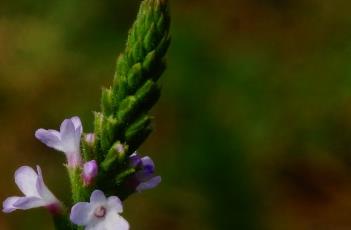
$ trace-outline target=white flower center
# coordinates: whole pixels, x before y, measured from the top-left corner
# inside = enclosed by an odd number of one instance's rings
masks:
[[[103,218],[105,216],[106,212],[106,208],[102,206],[97,207],[94,211],[94,215],[98,218]]]

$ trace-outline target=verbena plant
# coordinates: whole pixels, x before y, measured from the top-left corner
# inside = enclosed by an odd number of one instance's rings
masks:
[[[102,91],[100,112],[95,112],[94,129],[93,133],[84,133],[79,116],[63,120],[59,131],[54,130],[38,129],[35,134],[36,138],[48,146],[64,153],[68,159],[66,165],[71,185],[72,201],[69,205],[65,205],[54,196],[44,183],[40,167],[38,165],[36,170],[28,166],[22,166],[15,172],[15,182],[25,196],[19,197],[9,197],[3,203],[3,211],[8,213],[18,209],[24,210],[39,207],[46,207],[53,216],[56,229],[93,229],[98,230],[129,229],[129,223],[118,214],[122,212],[122,201],[128,198],[131,194],[155,187],[160,183],[161,177],[154,175],[155,167],[153,161],[148,157],[142,157],[136,151],[152,131],[151,124],[152,118],[148,112],[158,100],[160,95],[160,88],[157,82],[165,69],[165,55],[170,43],[170,20],[168,4],[168,0],[144,0],[141,4],[137,17],[129,33],[125,50],[118,58],[116,72],[111,86]]]

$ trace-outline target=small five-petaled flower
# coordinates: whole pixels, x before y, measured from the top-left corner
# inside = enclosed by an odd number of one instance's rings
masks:
[[[124,218],[119,215],[123,210],[122,204],[119,198],[115,196],[111,196],[106,198],[103,192],[99,190],[95,190],[91,195],[90,202],[80,202],[74,205],[72,208],[70,216],[71,221],[76,224],[81,226],[85,226],[85,230],[129,230],[129,224]]]

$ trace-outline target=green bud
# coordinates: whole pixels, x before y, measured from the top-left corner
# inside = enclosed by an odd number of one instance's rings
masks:
[[[101,168],[106,172],[114,168],[119,164],[124,162],[126,158],[126,154],[128,150],[128,146],[122,144],[121,142],[117,141],[111,148],[108,152],[104,160],[101,164]]]
[[[142,67],[140,63],[137,63],[131,68],[128,74],[128,85],[132,92],[136,92],[134,91],[139,87],[142,82],[143,78]]]
[[[81,140],[81,144],[83,156],[84,160],[87,161],[94,159],[95,159],[94,153],[95,147],[97,143],[95,134],[83,134],[83,138]]]
[[[169,17],[162,14],[162,16],[161,14],[156,24],[157,25],[157,29],[159,33],[161,33],[167,29],[168,26],[169,28],[169,24],[170,22]]]
[[[101,157],[101,156],[102,155],[97,153],[101,153],[101,146],[102,128],[103,118],[103,114],[98,112],[95,112],[94,115],[95,119],[94,120],[94,124],[95,142],[94,155],[96,156],[99,161]]]
[[[120,54],[117,60],[117,69],[116,73],[117,73],[115,77],[115,81],[117,84],[117,80],[116,77],[120,76],[121,75],[126,75],[128,71],[129,67],[128,63],[126,59],[125,55],[121,54],[121,56]]]
[[[144,39],[144,46],[147,51],[151,51],[155,49],[156,48],[160,38],[159,32],[158,32],[154,23],[152,23],[152,24],[146,35]]]
[[[157,63],[158,64],[157,68],[154,68],[154,72],[150,73],[151,79],[156,82],[161,76],[162,75],[166,68],[166,64],[165,60],[163,60]]]
[[[129,148],[129,153],[133,153],[145,140],[148,137],[152,130],[151,125],[151,121],[152,119],[147,115],[143,115],[142,117],[138,119],[131,125],[130,125],[126,131],[125,137],[126,141],[131,148],[130,150]]]
[[[143,115],[141,118],[137,119],[134,123],[130,125],[126,131],[125,137],[126,135],[126,140],[129,141],[140,132],[150,126],[151,120],[151,118],[147,115]]]
[[[122,172],[117,175],[115,180],[117,185],[121,185],[125,180],[128,177],[134,174],[135,173],[135,169],[133,168],[128,168],[128,169]]]
[[[171,38],[169,34],[165,34],[167,35],[164,35],[159,44],[157,48],[156,47],[156,52],[159,56],[163,57],[166,53],[169,47],[171,40]]]
[[[136,92],[136,96],[138,103],[138,112],[142,114],[142,113],[146,112],[156,103],[160,96],[160,89],[156,82],[149,80],[145,82],[145,84]]]
[[[104,117],[103,120],[102,127],[102,131],[101,146],[104,151],[108,150],[115,139],[115,128],[117,124],[117,119],[116,119],[111,116],[107,117]]]
[[[117,119],[118,119],[120,123],[129,123],[127,122],[131,119],[131,115],[135,112],[135,108],[137,101],[135,96],[130,96],[123,100],[119,108],[119,110],[117,114]]]
[[[143,63],[142,62],[142,66],[145,71],[149,72],[155,67],[158,60],[157,60],[156,56],[156,52],[155,50],[150,52],[146,55],[146,56]]]
[[[111,115],[113,113],[114,105],[113,94],[111,89],[107,89],[103,88],[102,91],[101,103],[102,107],[102,113],[106,114],[107,115]]]
[[[140,40],[139,40],[134,44],[131,54],[132,52],[133,63],[135,63],[139,62],[143,60],[145,54],[144,54],[145,52],[142,41]]]

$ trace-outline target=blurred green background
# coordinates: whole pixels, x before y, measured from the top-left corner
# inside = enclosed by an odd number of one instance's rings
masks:
[[[125,215],[133,229],[154,230],[158,229],[177,230],[211,229],[266,230],[342,230],[351,228],[351,32],[350,2],[338,0],[173,0],[172,5],[172,27],[173,41],[168,56],[168,68],[162,80],[163,93],[161,99],[152,112],[155,116],[155,130],[140,151],[151,156],[156,163],[158,172],[163,178],[162,184],[154,190],[132,196],[125,202]],[[99,110],[99,99],[102,86],[108,86],[113,76],[116,58],[123,49],[128,30],[135,17],[140,1],[132,0],[35,0],[1,0],[0,8],[0,200],[10,195],[20,194],[12,178],[16,168],[22,165],[41,165],[46,183],[56,195],[64,200],[69,200],[69,186],[63,165],[64,155],[47,148],[34,138],[34,132],[38,127],[57,128],[63,119],[75,115],[81,116],[86,133],[92,130],[93,110]],[[53,229],[49,215],[42,208],[24,212],[18,211],[8,215],[0,214],[0,230]]]

